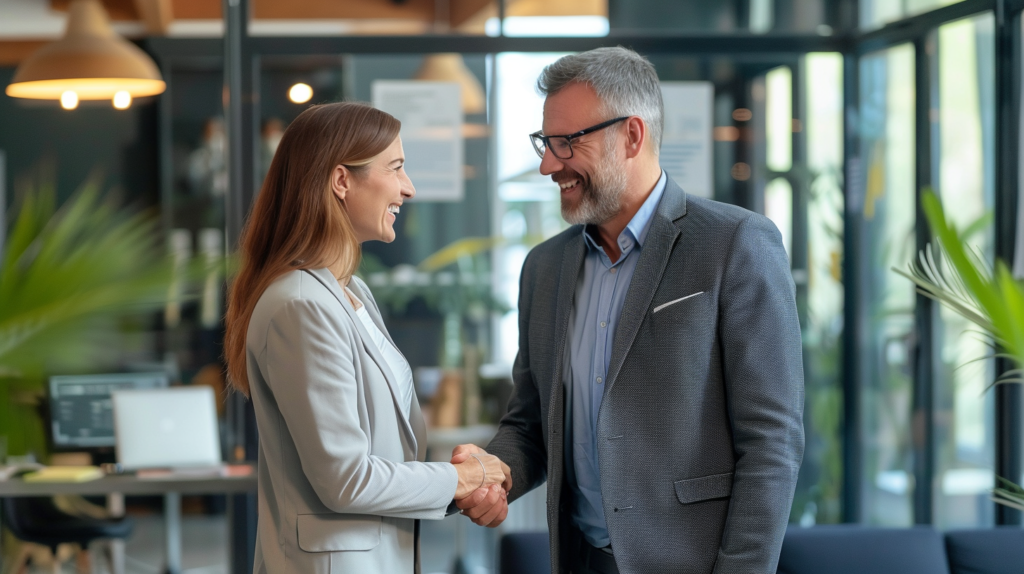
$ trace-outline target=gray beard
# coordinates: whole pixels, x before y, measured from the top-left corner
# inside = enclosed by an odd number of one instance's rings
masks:
[[[589,182],[580,177],[580,201],[574,206],[570,206],[563,200],[561,204],[561,213],[564,220],[570,224],[600,225],[614,217],[621,210],[622,198],[627,188],[627,178],[625,172],[614,162],[608,161],[600,163]],[[614,138],[609,138],[610,145],[606,146],[606,157],[614,157],[614,150],[610,149],[614,144]]]

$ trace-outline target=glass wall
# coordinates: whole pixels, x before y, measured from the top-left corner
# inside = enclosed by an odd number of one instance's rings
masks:
[[[841,522],[840,500],[843,477],[841,431],[842,396],[840,351],[842,346],[844,289],[841,267],[843,256],[843,186],[842,178],[843,144],[842,55],[834,53],[811,53],[804,58],[801,66],[803,81],[799,87],[805,95],[801,135],[805,138],[806,158],[806,297],[802,311],[805,388],[805,453],[791,518],[803,525]]]
[[[860,119],[861,155],[866,174],[863,204],[859,206],[862,215],[864,268],[860,287],[863,291],[867,329],[859,350],[864,368],[861,382],[862,474],[859,478],[864,522],[889,526],[909,525],[912,521],[911,408],[915,292],[913,284],[889,270],[894,266],[901,267],[914,256],[915,236],[915,127],[914,48],[906,44],[863,57],[860,62]]]
[[[870,29],[878,28],[905,18],[927,12],[931,10],[956,3],[963,0],[860,0],[859,5],[861,28]]]
[[[994,16],[988,14],[947,24],[938,29],[938,123],[939,141],[938,190],[949,219],[962,229],[972,230],[965,240],[990,262],[994,257],[994,229],[991,224],[994,196]],[[993,483],[995,446],[994,429],[994,393],[985,391],[995,378],[994,361],[983,359],[991,354],[991,349],[972,323],[941,305],[941,370],[935,381],[935,417],[936,459],[934,521],[940,527],[984,526],[993,524],[994,510],[988,495]]]

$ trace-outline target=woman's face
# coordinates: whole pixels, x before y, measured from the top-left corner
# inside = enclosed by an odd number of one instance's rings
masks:
[[[377,240],[389,243],[395,239],[394,223],[399,214],[402,203],[415,195],[415,189],[404,169],[404,154],[401,139],[397,138],[357,174],[345,169],[341,176],[346,181],[338,182],[340,165],[335,171],[334,191],[344,202],[357,239],[360,243]]]

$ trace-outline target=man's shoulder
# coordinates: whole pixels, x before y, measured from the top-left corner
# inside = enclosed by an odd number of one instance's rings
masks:
[[[726,226],[735,226],[750,218],[759,216],[754,212],[739,206],[697,196],[687,195],[686,201],[687,211],[687,217],[720,224]]]
[[[528,258],[536,261],[543,260],[545,261],[555,259],[560,261],[566,246],[574,239],[582,237],[582,225],[573,225],[552,237],[545,240],[531,249]]]

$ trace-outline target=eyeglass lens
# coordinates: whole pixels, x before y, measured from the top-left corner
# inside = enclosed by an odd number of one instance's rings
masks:
[[[572,150],[570,140],[564,137],[551,137],[535,136],[531,138],[534,145],[535,150],[542,159],[548,143],[552,153],[556,158],[563,159],[570,159],[572,156]]]

